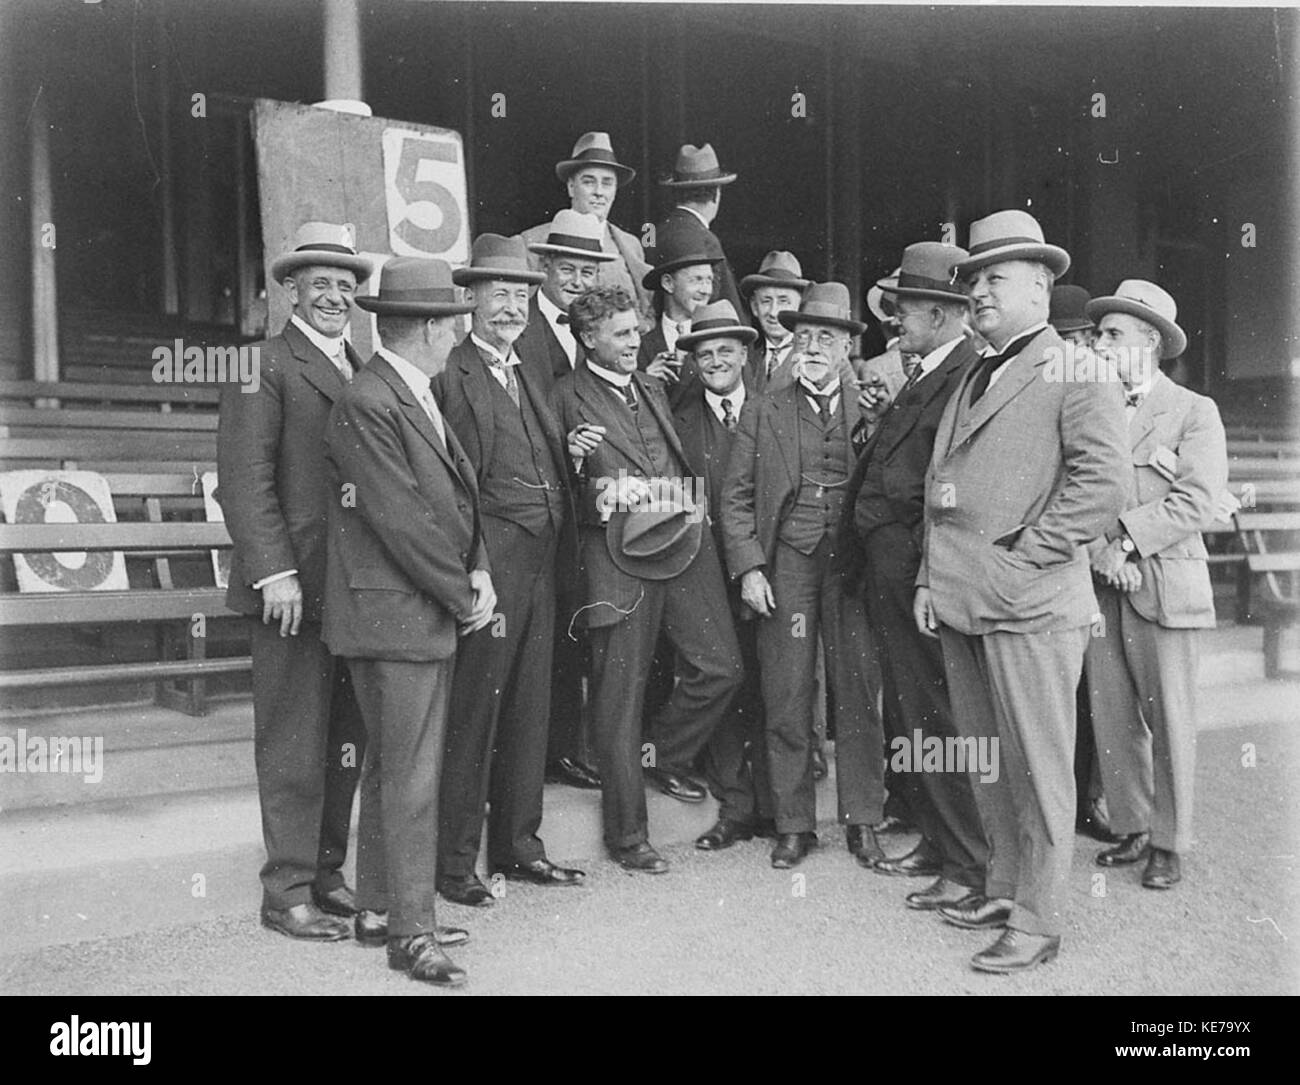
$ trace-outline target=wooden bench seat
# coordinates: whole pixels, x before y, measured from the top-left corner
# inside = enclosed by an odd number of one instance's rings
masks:
[[[1247,568],[1260,587],[1258,598],[1263,617],[1264,633],[1263,648],[1265,676],[1270,679],[1281,677],[1281,639],[1283,630],[1295,623],[1300,613],[1300,511],[1282,512],[1256,512],[1243,510],[1236,514],[1235,521],[1244,551]]]

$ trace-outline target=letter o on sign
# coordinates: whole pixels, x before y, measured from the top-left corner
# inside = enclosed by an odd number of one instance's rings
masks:
[[[42,523],[46,521],[46,509],[49,504],[60,502],[72,509],[77,523],[105,523],[106,518],[102,509],[93,497],[83,489],[66,481],[42,481],[29,487],[20,494],[16,503],[14,519],[16,523]],[[72,567],[60,561],[57,554],[49,552],[26,552],[23,556],[33,574],[43,581],[61,590],[92,590],[105,582],[114,567],[114,554],[110,551],[89,551],[81,567]]]

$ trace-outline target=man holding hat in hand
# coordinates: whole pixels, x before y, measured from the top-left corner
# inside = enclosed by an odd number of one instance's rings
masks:
[[[817,843],[813,768],[815,675],[818,637],[824,646],[828,695],[835,719],[838,811],[850,852],[869,866],[884,857],[871,827],[883,819],[883,743],[875,693],[868,684],[869,636],[861,597],[847,592],[836,562],[836,535],[846,486],[855,464],[849,436],[856,411],[840,375],[848,361],[852,338],[866,329],[850,315],[848,288],[835,282],[810,285],[797,312],[781,312],[780,321],[795,334],[794,384],[747,402],[732,447],[722,499],[723,530],[729,574],[740,582],[742,602],[759,620],[757,641],[765,715],[765,732],[778,841],[770,857],[773,867],[786,868],[799,864]]]
[[[660,181],[660,185],[668,189],[677,202],[658,225],[657,230],[685,223],[700,226],[707,236],[707,252],[717,258],[716,276],[710,301],[727,300],[738,313],[744,306],[737,288],[734,273],[718,238],[711,228],[720,208],[723,187],[735,182],[739,176],[722,168],[711,144],[707,143],[700,148],[688,143],[680,147],[672,173]]]
[[[270,278],[287,290],[294,311],[281,333],[253,347],[260,359],[260,385],[254,390],[231,383],[223,385],[218,436],[219,499],[234,544],[227,597],[230,609],[250,616],[253,669],[254,749],[267,860],[262,870],[262,925],[294,938],[345,940],[355,905],[341,874],[365,734],[347,671],[332,655],[320,636],[327,546],[327,510],[337,498],[326,477],[322,443],[330,410],[362,363],[344,337],[357,289],[371,274],[372,262],[356,254],[351,226],[309,221],[299,229],[294,249],[272,261]]]
[[[1096,856],[1099,866],[1117,866],[1147,859],[1142,886],[1153,889],[1171,889],[1181,878],[1179,857],[1191,845],[1196,736],[1197,630],[1216,625],[1203,531],[1215,520],[1218,503],[1227,486],[1228,464],[1224,429],[1214,401],[1177,385],[1161,372],[1157,360],[1177,358],[1187,346],[1173,298],[1153,282],[1125,280],[1113,295],[1090,300],[1086,312],[1098,322],[1098,355],[1114,366],[1125,390],[1132,480],[1125,509],[1089,547],[1105,635],[1090,640],[1085,666],[1099,757],[1114,831],[1122,836],[1120,843]]]
[[[459,639],[487,627],[498,604],[480,531],[479,491],[472,466],[433,398],[429,380],[442,371],[456,338],[456,317],[472,307],[459,302],[449,266],[441,260],[395,256],[384,265],[378,294],[357,303],[375,314],[381,347],[334,407],[326,434],[327,457],[331,465],[330,535],[323,634],[333,653],[347,658],[368,733],[358,834],[357,938],[364,944],[387,944],[388,966],[438,986],[460,986],[467,977],[440,948],[467,939],[466,932],[435,926],[440,780],[452,680]]]
[[[971,958],[973,968],[995,972],[1021,971],[1054,958],[1059,950],[1063,899],[1072,855],[1075,806],[1073,762],[1076,690],[1096,605],[1084,546],[1112,524],[1124,501],[1126,460],[1121,398],[1114,384],[1052,379],[1066,345],[1047,323],[1052,282],[1069,267],[1066,251],[1044,242],[1040,224],[1024,211],[998,212],[972,224],[968,258],[956,267],[972,306],[975,328],[990,344],[958,385],[939,422],[927,478],[925,543],[913,606],[919,631],[940,639],[955,724],[961,734],[998,752],[997,778],[971,780],[990,850],[984,893],[938,909],[944,920],[970,930],[1005,928],[995,944]]]
[[[491,802],[488,826],[488,868],[509,878],[546,886],[577,885],[584,873],[551,864],[540,839],[554,638],[557,549],[569,506],[565,441],[536,370],[521,362],[514,349],[527,321],[530,287],[545,277],[529,269],[523,241],[485,233],[474,240],[470,264],[453,272],[453,282],[466,288],[474,306],[470,333],[451,353],[445,369],[432,382],[438,403],[473,467],[479,493],[483,543],[494,572],[499,605],[492,626],[466,636],[459,647],[446,738],[439,835],[438,886],[443,898],[469,906],[490,906],[495,898],[475,873],[487,804]]]
[[[741,279],[740,292],[747,297],[749,310],[761,333],[750,349],[750,364],[756,391],[761,393],[793,382],[789,364],[794,354],[793,335],[779,320],[781,312],[797,311],[803,294],[811,283],[802,276],[801,265],[793,253],[774,249],[765,255],[757,272]]]

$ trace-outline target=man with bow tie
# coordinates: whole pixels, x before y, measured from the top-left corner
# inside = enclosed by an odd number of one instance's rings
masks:
[[[740,582],[742,602],[758,621],[757,644],[777,842],[770,856],[773,867],[788,868],[799,864],[816,844],[817,819],[813,773],[815,668],[818,640],[824,645],[828,694],[835,721],[838,811],[849,851],[868,866],[884,857],[871,827],[883,819],[883,743],[875,693],[868,683],[869,635],[861,597],[847,592],[837,562],[836,536],[846,486],[855,464],[849,436],[857,415],[851,392],[841,381],[853,338],[866,328],[850,315],[848,288],[835,282],[810,285],[797,312],[782,312],[780,322],[794,332],[796,383],[746,402],[733,442],[721,503],[728,574]]]
[[[455,284],[465,286],[474,305],[470,333],[453,351],[433,386],[440,406],[473,466],[478,486],[484,546],[494,570],[500,609],[491,626],[464,638],[459,649],[447,729],[439,830],[438,887],[443,898],[468,906],[491,907],[494,897],[475,871],[488,803],[488,864],[491,872],[546,887],[580,884],[584,873],[550,863],[538,833],[542,819],[555,621],[556,575],[559,541],[569,507],[565,442],[535,369],[521,362],[514,348],[528,320],[530,286],[541,282],[544,274],[529,270],[523,241],[485,233],[475,239],[469,265],[452,273]]]
[[[940,639],[954,721],[960,735],[997,752],[997,771],[970,781],[990,848],[984,891],[937,909],[942,919],[968,930],[1005,929],[994,944],[972,957],[972,968],[1015,973],[1053,959],[1059,951],[1063,904],[1073,847],[1075,804],[1073,764],[1076,691],[1096,605],[1084,546],[1113,523],[1124,501],[1126,456],[1121,399],[1114,384],[1059,380],[1066,345],[1048,324],[1051,285],[1069,266],[1069,253],[1045,242],[1038,222],[1024,211],[997,212],[972,224],[968,257],[956,267],[971,304],[975,328],[990,344],[952,393],[938,426],[925,486],[925,539],[913,613],[920,632]]]
[[[352,804],[365,746],[365,733],[347,670],[322,641],[321,626],[327,550],[327,509],[335,499],[326,479],[323,439],[330,410],[362,363],[344,337],[357,289],[373,271],[371,261],[356,254],[350,226],[311,221],[300,228],[294,248],[271,262],[271,279],[287,291],[294,310],[282,333],[254,346],[260,360],[260,384],[254,391],[231,383],[223,386],[218,435],[219,498],[234,545],[227,598],[230,609],[250,616],[253,669],[254,746],[266,857],[262,872],[262,925],[294,938],[329,940],[347,939],[355,902],[342,877]]]
[[[1169,890],[1181,880],[1180,857],[1191,845],[1197,718],[1198,629],[1216,625],[1203,531],[1213,522],[1229,476],[1225,435],[1215,402],[1174,383],[1160,371],[1158,359],[1178,358],[1187,344],[1173,297],[1154,283],[1127,279],[1113,295],[1088,301],[1087,314],[1098,322],[1097,348],[1100,359],[1114,366],[1125,389],[1132,481],[1125,509],[1088,548],[1101,608],[1101,634],[1090,641],[1084,665],[1112,829],[1122,837],[1117,846],[1098,853],[1096,863],[1107,868],[1146,860],[1142,886]]]

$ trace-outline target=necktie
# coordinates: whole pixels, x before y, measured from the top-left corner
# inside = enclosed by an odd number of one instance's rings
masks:
[[[734,430],[737,420],[732,408],[732,403],[731,399],[725,397],[720,400],[720,404],[723,410],[723,416],[722,421],[725,428],[729,431]]]
[[[629,409],[635,414],[638,410],[638,401],[635,390],[631,381],[626,384],[620,390],[624,400]]]
[[[970,406],[974,406],[988,389],[994,372],[1021,352],[1028,343],[1038,334],[1037,330],[1011,341],[1002,352],[984,357],[981,361],[971,384]]]
[[[782,349],[771,345],[768,350],[768,355],[766,365],[766,375],[769,379],[779,366],[779,356]]]
[[[346,382],[351,382],[353,375],[353,371],[346,354],[346,347],[341,339],[336,353],[332,360],[333,364]]]
[[[833,396],[829,394],[816,393],[815,397],[818,407],[818,411],[822,421],[830,420],[831,415],[831,404]]]
[[[513,365],[494,360],[491,364],[504,373],[505,389],[516,407],[520,407],[520,400],[518,384]]]
[[[421,404],[433,425],[442,444],[446,449],[446,436],[440,413],[437,408],[431,389],[425,389],[420,396]]]

